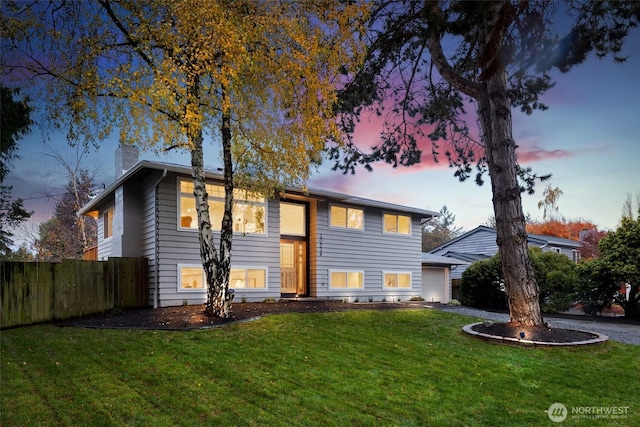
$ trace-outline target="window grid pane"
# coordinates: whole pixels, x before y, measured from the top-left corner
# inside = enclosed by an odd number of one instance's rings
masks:
[[[362,229],[362,223],[363,225],[362,217],[363,211],[359,209],[353,209],[349,208],[348,211],[348,228],[361,229]]]
[[[391,287],[395,288],[396,286],[397,276],[394,274],[387,274],[389,273],[385,274],[385,287]]]
[[[399,288],[410,288],[411,286],[411,275],[409,274],[400,273],[396,276],[398,276],[397,282]]]
[[[403,215],[388,214],[384,214],[383,223],[384,221],[384,232],[388,233],[407,234],[411,234],[411,217]]]
[[[348,278],[347,279],[347,287],[350,288],[362,288],[362,273],[360,272],[350,272],[348,273],[347,274]]]
[[[411,222],[410,217],[406,216],[399,215],[398,218],[398,233],[405,234],[410,234],[411,226]]]
[[[331,225],[335,227],[346,227],[347,223],[347,209],[342,207],[333,206],[331,208]]]
[[[345,272],[331,272],[331,287],[334,288],[346,288],[347,286],[347,276]]]
[[[180,269],[181,275],[180,281],[182,289],[205,289],[204,282],[203,269],[199,267],[183,267]]]
[[[397,219],[395,215],[388,214],[384,214],[384,231],[389,233],[393,233],[397,232]]]

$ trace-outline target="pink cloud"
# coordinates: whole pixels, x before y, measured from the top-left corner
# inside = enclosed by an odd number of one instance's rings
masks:
[[[313,188],[326,189],[347,194],[353,194],[352,189],[362,185],[362,175],[370,173],[363,169],[357,171],[356,175],[344,174],[339,171],[328,171],[309,180],[309,186]]]
[[[381,162],[371,165],[375,169],[382,169],[391,171],[395,174],[408,173],[425,170],[445,169],[449,168],[449,163],[445,152],[453,152],[455,158],[455,151],[450,141],[438,141],[436,149],[428,136],[433,131],[434,125],[425,124],[417,125],[414,118],[404,118],[408,120],[408,127],[407,132],[415,136],[417,140],[417,145],[422,154],[420,163],[408,167],[400,166],[396,168],[389,164]],[[371,110],[362,113],[353,135],[356,146],[366,153],[371,151],[372,147],[379,145],[381,141],[381,134],[385,129],[385,123],[399,123],[401,119],[397,113],[392,113],[392,106],[386,105],[382,117]],[[471,137],[477,140],[477,132],[474,128],[473,114],[466,114],[470,117],[465,117],[471,129]],[[476,152],[476,158],[483,155],[480,146],[480,152]],[[467,106],[468,111],[474,106]]]
[[[517,153],[518,161],[523,164],[528,163],[532,163],[547,160],[555,160],[565,158],[573,157],[575,153],[562,149],[557,149],[549,150],[541,147],[536,144],[530,147],[519,147]]]

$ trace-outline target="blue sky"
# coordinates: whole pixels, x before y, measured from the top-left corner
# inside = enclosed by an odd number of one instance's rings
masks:
[[[551,108],[544,112],[536,112],[530,116],[514,111],[513,122],[520,163],[541,174],[552,173],[551,185],[564,191],[558,202],[560,213],[568,219],[582,219],[592,221],[603,229],[614,229],[618,223],[623,203],[629,193],[635,196],[640,190],[640,31],[635,31],[626,43],[623,54],[629,57],[625,64],[617,64],[610,58],[602,60],[592,58],[566,75],[556,75],[557,86],[544,95],[543,100]],[[327,161],[308,183],[310,187],[325,189],[437,211],[445,204],[456,216],[456,225],[469,230],[485,222],[492,214],[491,192],[488,178],[484,186],[479,187],[471,180],[459,184],[444,158],[438,165],[428,162],[412,167],[395,169],[383,164],[376,165],[372,173],[360,168],[354,176],[331,171]],[[15,161],[5,185],[13,185],[13,196],[24,198],[27,209],[34,211],[33,221],[15,232],[19,237],[34,230],[34,225],[52,216],[54,201],[45,194],[59,194],[67,181],[62,168],[49,154],[56,152],[68,161],[75,162],[77,150],[67,145],[63,134],[47,133],[35,127],[30,135],[19,142],[21,159]],[[96,172],[96,181],[107,185],[113,181],[115,151],[118,140],[114,137],[88,153],[83,159],[83,166]],[[523,195],[523,209],[535,219],[542,219],[542,211],[536,207],[541,198],[544,185],[538,185],[535,195]],[[188,165],[190,161],[187,154],[173,153],[161,155],[143,151],[141,159],[164,161]],[[205,163],[213,167],[219,166],[218,147],[209,141],[205,147]],[[376,134],[376,127],[365,122],[368,127],[363,134]],[[374,141],[362,141],[364,145],[373,145]]]

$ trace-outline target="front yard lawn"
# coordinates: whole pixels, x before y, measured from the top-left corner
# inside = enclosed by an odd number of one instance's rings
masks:
[[[553,425],[545,411],[556,401],[568,407],[568,417],[561,425],[640,425],[640,347],[612,342],[593,347],[548,349],[511,347],[482,342],[462,335],[459,328],[475,319],[449,313],[424,309],[271,315],[257,321],[213,329],[184,332],[80,329],[41,325],[7,330],[1,332],[1,368],[0,421],[1,426],[73,425],[238,426],[398,426]],[[594,418],[583,412],[585,407],[628,407],[623,415]],[[583,413],[571,414],[574,407]]]

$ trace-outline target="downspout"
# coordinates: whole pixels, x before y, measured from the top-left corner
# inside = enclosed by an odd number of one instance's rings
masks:
[[[154,185],[154,193],[155,201],[154,199],[155,209],[155,235],[154,266],[155,270],[154,275],[154,289],[154,298],[153,309],[158,308],[158,304],[159,298],[158,299],[159,287],[159,217],[159,205],[158,201],[159,185],[162,180],[166,177],[167,173],[166,167],[163,171],[162,176],[158,179]]]

